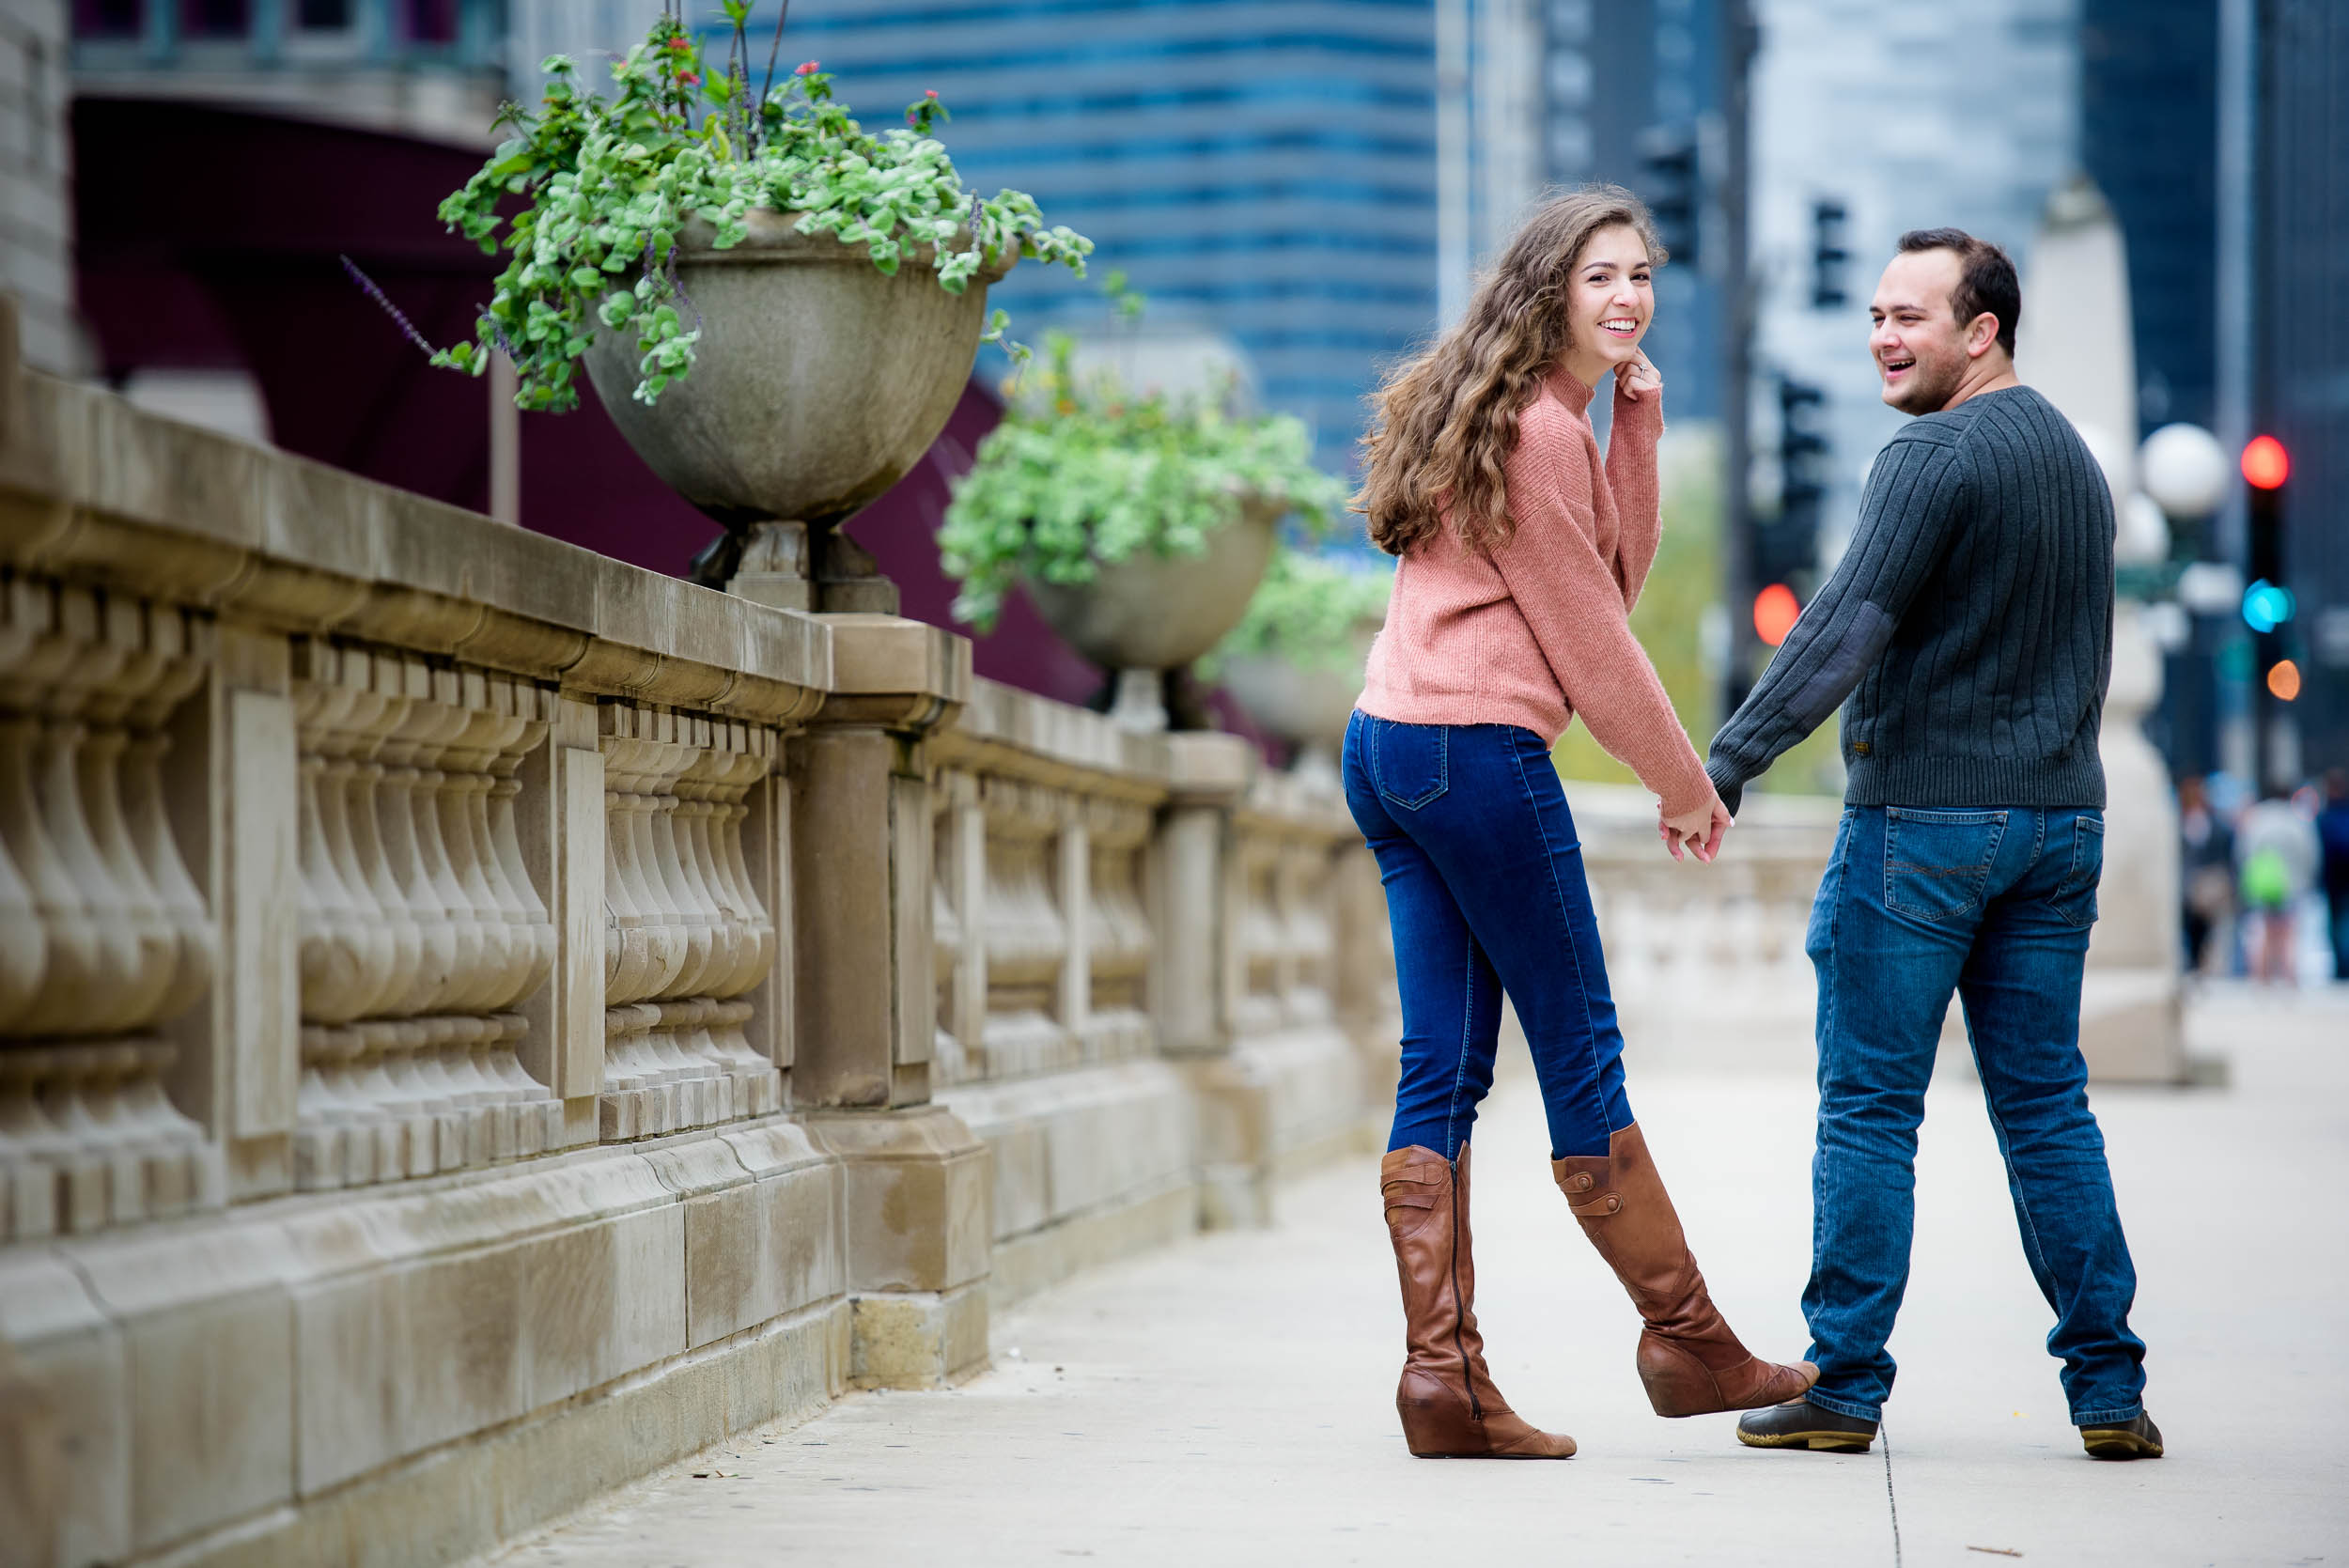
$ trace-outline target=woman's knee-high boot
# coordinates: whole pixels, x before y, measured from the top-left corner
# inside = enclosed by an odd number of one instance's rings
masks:
[[[1563,1459],[1577,1452],[1572,1437],[1541,1432],[1513,1413],[1491,1382],[1473,1312],[1474,1271],[1469,1213],[1470,1151],[1463,1145],[1455,1163],[1426,1147],[1413,1146],[1388,1153],[1381,1166],[1385,1213],[1394,1250],[1407,1320],[1407,1358],[1397,1391],[1397,1408],[1410,1452],[1417,1456]]]
[[[1714,1304],[1637,1125],[1613,1133],[1610,1155],[1552,1160],[1553,1174],[1585,1234],[1623,1283],[1644,1321],[1636,1357],[1638,1372],[1658,1416],[1676,1417],[1773,1405],[1797,1397],[1815,1382],[1818,1369],[1807,1362],[1785,1366],[1756,1358],[1742,1345]]]

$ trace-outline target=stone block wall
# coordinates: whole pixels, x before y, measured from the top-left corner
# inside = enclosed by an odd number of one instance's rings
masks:
[[[1274,1175],[1355,1137],[1371,1062],[1393,1053],[1383,909],[1340,802],[1259,767],[1231,737],[1128,735],[1100,717],[972,679],[962,640],[890,615],[805,615],[748,603],[135,410],[106,392],[0,367],[0,1499],[30,1511],[7,1560],[428,1563],[465,1555],[745,1427],[813,1409],[853,1385],[933,1386],[985,1365],[989,1311],[1088,1264],[1214,1222],[1262,1217]]]

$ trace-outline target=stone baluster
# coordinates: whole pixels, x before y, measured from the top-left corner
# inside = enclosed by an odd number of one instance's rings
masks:
[[[957,837],[956,797],[963,789],[975,790],[975,783],[968,775],[942,769],[932,778],[930,794],[933,877],[931,880],[932,972],[937,994],[932,1068],[934,1085],[941,1089],[969,1081],[972,1074],[957,1028],[957,984],[967,959],[965,927],[958,906],[965,901],[957,884]]]
[[[1278,875],[1281,854],[1280,843],[1259,826],[1246,822],[1236,829],[1235,877],[1239,904],[1237,928],[1242,984],[1234,1000],[1233,1025],[1241,1034],[1261,1034],[1278,1031],[1283,1021],[1280,985],[1287,939],[1279,906]]]
[[[1147,986],[1156,945],[1144,902],[1143,864],[1152,832],[1153,814],[1147,807],[1126,800],[1096,799],[1087,802],[1090,873],[1088,892],[1089,938],[1087,958],[1090,1002],[1087,1023],[1087,1057],[1097,1062],[1145,1057],[1156,1048],[1156,1028],[1147,1011]]]
[[[771,976],[779,941],[775,919],[756,891],[742,840],[750,793],[770,771],[776,748],[773,731],[736,722],[609,702],[599,708],[608,816],[606,877],[606,1044],[600,1133],[607,1140],[626,1140],[770,1112],[782,1108],[781,1070],[748,1039],[756,1008],[744,998]]]
[[[713,752],[689,784],[697,806],[692,819],[692,839],[722,916],[725,962],[706,983],[710,997],[705,1023],[712,1053],[732,1083],[731,1103],[734,1116],[763,1114],[782,1109],[781,1069],[750,1043],[747,1032],[755,1009],[744,997],[767,980],[778,955],[779,939],[773,916],[756,891],[742,835],[750,812],[746,797],[770,773],[773,732],[737,723],[727,726],[728,751]]]
[[[1056,792],[1025,781],[983,775],[978,784],[986,824],[986,919],[981,929],[988,980],[988,1016],[981,1044],[981,1077],[991,1080],[1075,1065],[1078,1046],[1063,1021],[1062,973],[1068,957],[1069,929],[1061,907],[1057,860],[1064,808]]]
[[[1330,908],[1332,886],[1331,846],[1317,835],[1294,839],[1283,846],[1280,865],[1282,909],[1285,918],[1287,968],[1283,991],[1283,1015],[1290,1024],[1314,1025],[1331,1019],[1335,1013],[1331,993],[1335,936]]]
[[[432,667],[412,655],[376,652],[304,640],[296,645],[293,702],[300,763],[302,1080],[297,1095],[294,1182],[303,1188],[348,1186],[410,1177],[538,1154],[562,1142],[562,1106],[521,1067],[516,1049],[528,1026],[515,1008],[546,980],[554,952],[551,918],[521,861],[511,820],[521,759],[545,737],[552,694],[506,676]]]
[[[163,1090],[178,1051],[154,1032],[197,1001],[210,981],[212,924],[178,846],[163,790],[167,723],[203,678],[210,654],[210,626],[170,607],[17,577],[0,584],[0,1241],[77,1232],[175,1214],[222,1198],[218,1154]]]

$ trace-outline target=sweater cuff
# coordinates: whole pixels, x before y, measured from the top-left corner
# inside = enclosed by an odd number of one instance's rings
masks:
[[[1630,397],[1618,379],[1613,398],[1613,428],[1630,430],[1648,437],[1659,437],[1664,427],[1660,394],[1653,393],[1639,398]]]
[[[1676,768],[1669,788],[1656,790],[1662,815],[1672,816],[1705,808],[1716,792],[1701,763],[1694,768]],[[1694,761],[1693,752],[1689,752],[1687,760]]]
[[[1733,818],[1740,809],[1744,781],[1719,758],[1707,763],[1706,770],[1715,789]]]

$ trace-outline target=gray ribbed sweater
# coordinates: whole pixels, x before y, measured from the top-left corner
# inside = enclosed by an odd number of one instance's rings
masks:
[[[2110,664],[2114,520],[2108,486],[2072,425],[2038,392],[2019,386],[1983,394],[1907,425],[1878,455],[1863,492],[1859,524],[1847,551],[1747,699],[1713,740],[1707,769],[1727,806],[1735,811],[1743,785],[1843,705],[1842,733],[1850,803],[1862,805],[2103,807],[2106,794],[2097,738]]]

